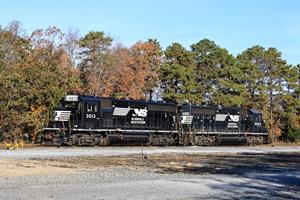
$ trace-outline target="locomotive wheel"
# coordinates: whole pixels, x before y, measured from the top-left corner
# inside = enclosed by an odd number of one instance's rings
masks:
[[[211,142],[208,137],[204,136],[196,136],[195,139],[195,144],[199,146],[207,146],[211,144]]]
[[[87,146],[94,146],[96,143],[95,136],[94,135],[90,135],[90,138],[87,144]]]
[[[110,140],[108,136],[100,136],[99,143],[100,146],[107,146],[110,142]]]
[[[263,144],[263,137],[258,137],[258,141],[259,145]]]
[[[157,135],[153,137],[152,141],[152,145],[157,146],[165,146],[169,145],[169,140],[166,136],[162,135]]]
[[[248,136],[247,140],[247,144],[250,146],[254,146],[255,144],[255,138],[251,136]]]
[[[168,137],[167,140],[167,145],[172,146],[176,143],[175,142],[174,138],[170,137]]]
[[[216,146],[217,144],[216,137],[214,136],[212,136],[208,138],[209,141],[211,146]]]

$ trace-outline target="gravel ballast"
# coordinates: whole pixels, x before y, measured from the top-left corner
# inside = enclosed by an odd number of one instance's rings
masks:
[[[0,158],[12,158],[16,159],[20,158],[24,159],[29,158],[40,158],[63,157],[90,156],[120,156],[140,154],[195,154],[231,154],[248,153],[255,154],[260,153],[264,154],[273,153],[300,153],[300,146],[278,146],[274,147],[266,146],[249,147],[247,146],[225,147],[202,147],[198,146],[180,147],[152,147],[130,146],[118,147],[116,146],[100,147],[94,146],[96,147],[63,147],[59,148],[55,147],[47,147],[29,148],[21,150],[10,151],[4,150],[0,150]]]
[[[13,200],[17,199],[26,200],[39,199],[43,200],[56,199],[68,200],[101,199],[300,199],[300,148],[296,146],[284,147],[271,147],[265,146],[253,147],[135,147],[97,147],[93,148],[75,147],[65,147],[61,148],[51,147],[42,147],[11,151],[0,150],[0,199]]]

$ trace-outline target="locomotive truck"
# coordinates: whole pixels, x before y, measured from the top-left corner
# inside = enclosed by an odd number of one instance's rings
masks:
[[[60,102],[59,108],[54,109],[51,119],[41,135],[41,142],[45,144],[58,145],[71,145],[86,146],[118,144],[168,145],[199,145],[204,146],[228,144],[243,144],[252,145],[268,143],[268,133],[262,118],[262,114],[258,110],[252,109],[245,109],[237,107],[225,107],[213,105],[202,105],[180,104],[150,101],[122,100],[109,97],[105,97],[78,95],[66,95]]]

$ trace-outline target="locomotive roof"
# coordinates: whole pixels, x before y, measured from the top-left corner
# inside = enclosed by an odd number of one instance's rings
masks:
[[[105,97],[91,96],[83,95],[79,95],[79,99],[82,101],[101,101],[101,99],[109,99],[116,102],[125,102],[135,104],[157,104],[164,105],[175,106],[175,104],[173,103],[159,102],[151,101],[135,100],[119,99],[118,99],[111,97]]]
[[[216,109],[220,110],[225,109],[229,109],[238,110],[242,108],[238,107],[234,107],[234,106],[229,107],[225,106],[211,105],[202,105],[186,104],[181,104],[180,106],[184,107],[188,107],[190,106],[192,108],[203,108]]]
[[[80,94],[79,99],[82,101],[100,101],[100,97],[94,96],[81,96]]]
[[[92,102],[99,101],[106,99],[106,100],[110,100],[113,102],[118,102],[122,103],[123,102],[127,104],[145,105],[152,104],[159,105],[172,106],[176,106],[176,104],[172,103],[160,102],[150,101],[136,100],[118,99],[111,97],[102,97],[96,96],[82,95],[78,95],[78,98],[82,101],[88,101]],[[238,110],[242,108],[238,107],[226,107],[215,105],[201,105],[181,104],[178,106],[183,107],[200,108],[205,108],[215,110],[224,110],[222,111],[231,110]],[[261,114],[261,112],[257,110],[252,108],[253,109],[249,109],[250,112],[254,114]]]
[[[254,114],[261,114],[261,112],[253,108],[248,110],[250,111],[250,112]]]
[[[161,102],[151,101],[135,100],[134,100],[118,99],[113,99],[117,101],[122,101],[130,103],[146,104],[155,104],[168,105],[172,105],[176,106],[174,105],[176,104],[172,103]]]

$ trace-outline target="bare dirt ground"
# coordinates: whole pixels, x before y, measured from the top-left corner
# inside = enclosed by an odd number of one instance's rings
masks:
[[[99,148],[36,148],[14,151],[0,151],[0,199],[300,199],[300,151],[299,147],[189,147],[178,148],[174,147],[155,147],[143,148],[142,152],[140,147],[115,147]]]

